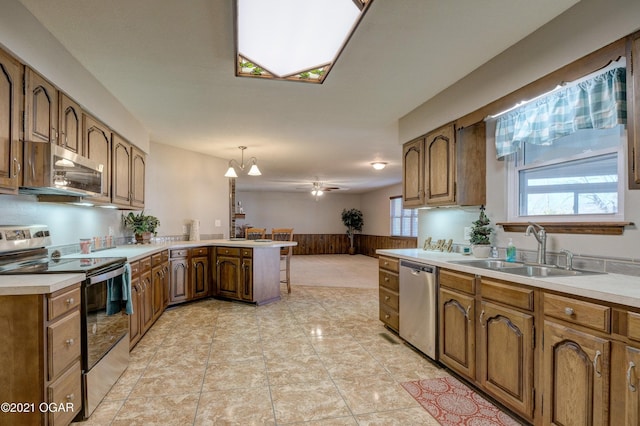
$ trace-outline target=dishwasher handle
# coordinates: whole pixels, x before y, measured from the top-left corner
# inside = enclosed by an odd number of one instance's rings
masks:
[[[402,260],[401,259],[400,266],[403,267],[412,269],[412,273],[414,273],[423,272],[432,274],[435,273],[435,267],[430,265],[423,264]]]

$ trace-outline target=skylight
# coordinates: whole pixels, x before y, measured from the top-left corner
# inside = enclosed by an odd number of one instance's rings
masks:
[[[373,0],[324,0],[317,2],[294,0],[236,0],[236,76],[252,77],[322,83]]]

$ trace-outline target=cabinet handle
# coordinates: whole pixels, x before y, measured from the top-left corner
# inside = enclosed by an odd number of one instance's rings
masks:
[[[389,282],[390,281],[389,277],[385,277],[384,280],[385,282]]]
[[[471,305],[470,304],[466,310],[465,315],[465,316],[470,323],[471,319],[471,318],[469,314],[470,314]]]
[[[385,299],[383,300],[388,301],[390,300],[390,297],[389,296],[385,296]]]
[[[66,396],[66,400],[69,401],[73,401],[75,399],[75,395],[72,393],[67,395]]]
[[[21,170],[21,165],[17,158],[13,157],[15,158],[13,160],[16,166],[14,169],[14,177],[17,177],[19,174]]]
[[[636,392],[636,387],[635,385],[631,383],[631,377],[632,371],[635,367],[635,363],[633,362],[629,362],[629,366],[627,370],[626,377],[628,387],[631,392]]]
[[[389,262],[388,261],[384,261],[384,265],[387,266],[389,265]]]
[[[65,340],[65,343],[69,346],[73,345],[75,341],[73,338],[72,338]]]
[[[593,362],[594,372],[596,373],[597,377],[601,377],[601,371],[599,371],[598,366],[598,359],[601,357],[602,353],[598,350],[595,355]]]
[[[567,316],[573,316],[574,314],[574,309],[570,307],[565,307],[564,312]]]
[[[389,314],[385,314],[385,319],[389,319],[390,317],[390,315]]]
[[[479,321],[482,327],[483,327],[484,329],[485,325],[483,322],[483,318],[485,314],[485,312],[486,311],[482,310],[480,315],[479,317]]]
[[[74,298],[70,297],[72,298],[68,298],[66,301],[67,305],[71,305],[75,302]]]

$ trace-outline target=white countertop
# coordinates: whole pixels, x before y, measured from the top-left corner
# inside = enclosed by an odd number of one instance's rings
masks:
[[[0,276],[0,296],[9,295],[22,295],[43,294],[52,293],[83,281],[86,276],[82,273],[74,273],[70,274],[52,274],[6,275]]]
[[[63,256],[65,258],[93,258],[116,257],[126,257],[129,263],[168,249],[173,249],[210,246],[219,246],[240,247],[258,249],[277,248],[297,245],[298,242],[215,239],[217,240],[187,241],[179,241],[167,244],[126,245],[94,252],[87,255],[79,254],[74,254]],[[0,295],[19,295],[51,293],[84,280],[85,276],[82,272],[72,274],[37,274],[15,275],[0,275]]]
[[[640,308],[640,277],[617,274],[601,274],[574,276],[534,278],[487,269],[452,263],[452,261],[474,260],[474,257],[455,253],[446,253],[422,250],[423,249],[377,249],[376,254],[411,260],[449,269],[523,284],[533,287],[556,291],[637,308]]]

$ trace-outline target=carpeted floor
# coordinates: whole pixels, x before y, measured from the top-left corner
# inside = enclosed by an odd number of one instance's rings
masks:
[[[340,287],[349,288],[378,288],[378,258],[361,255],[294,255],[291,259],[291,281],[294,286]]]

